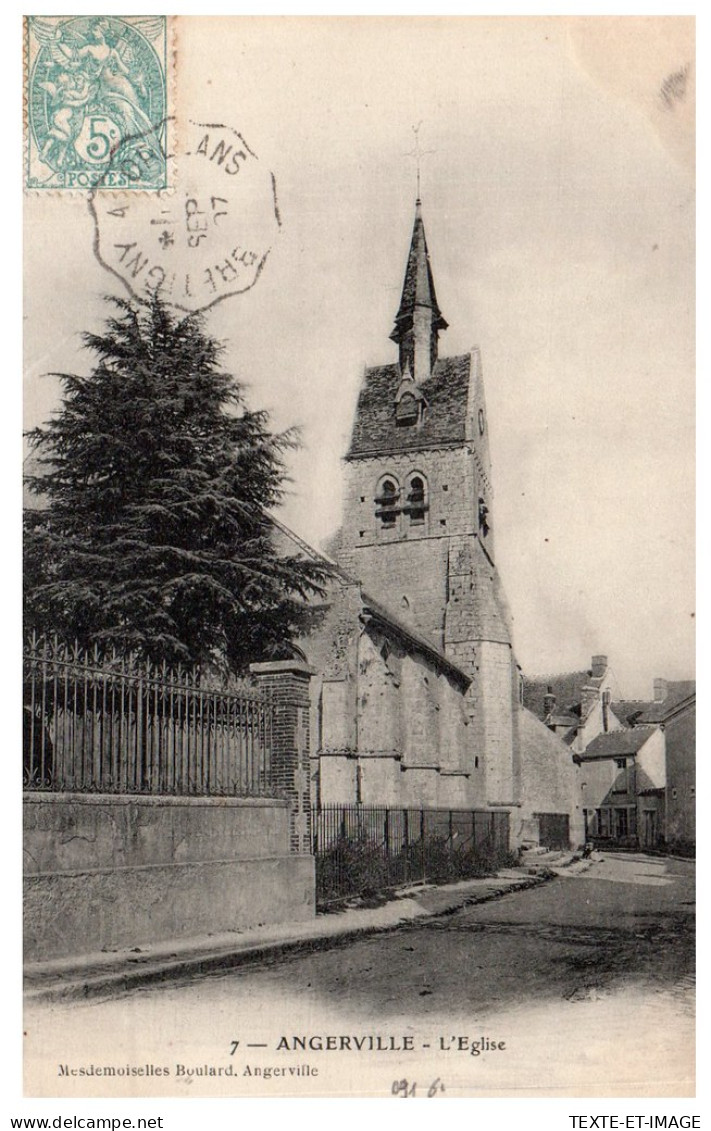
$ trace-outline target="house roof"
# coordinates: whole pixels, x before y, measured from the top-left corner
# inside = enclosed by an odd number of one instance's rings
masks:
[[[613,731],[598,735],[589,743],[585,750],[580,756],[582,760],[598,758],[631,756],[637,753],[658,728],[654,724],[645,726],[638,726],[632,729]]]
[[[352,459],[382,453],[403,452],[460,443],[465,440],[471,361],[469,353],[453,357],[439,359],[435,362],[431,376],[419,386],[426,400],[427,406],[421,426],[415,428],[398,426],[395,413],[395,400],[402,378],[398,363],[366,368],[358,400],[350,447],[345,459]]]
[[[583,670],[540,677],[531,680],[525,679],[524,683],[523,704],[540,718],[545,719],[547,715],[544,704],[549,686],[555,698],[555,712],[566,714],[570,713],[579,718],[579,705],[582,699],[582,689],[586,686],[601,682],[594,679],[590,670]]]
[[[611,710],[620,723],[626,726],[632,726],[643,712],[650,707],[650,703],[648,700],[622,700],[611,703]]]
[[[642,723],[662,723],[684,706],[694,700],[696,688],[695,681],[667,681],[667,694],[663,700],[647,704],[647,708],[641,715],[638,721]]]
[[[573,726],[577,727],[580,720],[569,712],[563,713],[554,713],[547,717],[546,721],[549,726],[564,726],[569,727]]]

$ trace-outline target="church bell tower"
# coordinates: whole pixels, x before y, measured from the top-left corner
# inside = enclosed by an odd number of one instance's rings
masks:
[[[440,357],[439,335],[448,328],[438,303],[420,202],[418,198],[400,302],[390,338],[398,347],[398,359],[364,370],[346,462],[345,510],[338,559],[339,565],[362,582],[365,590],[430,640],[470,677],[469,707],[472,739],[471,764],[478,802],[510,805],[516,792],[514,712],[518,699],[518,674],[513,654],[508,610],[495,565],[493,503],[486,406],[479,349],[451,357]]]

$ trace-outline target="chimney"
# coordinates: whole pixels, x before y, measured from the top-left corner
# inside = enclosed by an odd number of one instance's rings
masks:
[[[552,693],[552,688],[549,684],[547,692],[544,696],[543,703],[545,717],[548,717],[552,712],[556,703],[556,696]]]
[[[608,662],[608,657],[605,655],[593,655],[591,665],[592,672],[591,673],[593,678],[602,678],[607,670]]]
[[[654,677],[654,702],[658,703],[663,702],[667,695],[667,683],[666,679],[659,677]]]

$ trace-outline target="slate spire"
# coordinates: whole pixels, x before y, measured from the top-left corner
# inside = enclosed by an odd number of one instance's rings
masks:
[[[422,217],[420,198],[416,202],[415,218],[400,304],[395,320],[395,326],[390,338],[398,344],[400,368],[403,374],[409,370],[418,385],[429,377],[437,357],[439,331],[447,328],[447,323],[441,313],[437,301]]]

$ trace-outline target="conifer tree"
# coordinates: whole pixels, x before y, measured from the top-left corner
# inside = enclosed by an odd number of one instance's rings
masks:
[[[242,385],[219,367],[221,347],[205,333],[200,316],[176,316],[158,299],[142,305],[111,298],[117,309],[108,319],[104,334],[83,334],[84,344],[97,358],[90,375],[57,374],[63,385],[63,400],[55,417],[29,434],[36,470],[25,478],[39,505],[25,511],[25,625],[77,640],[83,645],[118,646],[156,660],[242,669],[248,662],[281,654],[289,639],[303,631],[309,619],[308,601],[321,594],[327,568],[319,561],[276,553],[268,511],[282,498],[286,476],[283,454],[296,443],[293,431],[277,434],[269,431],[267,413],[248,409]]]

